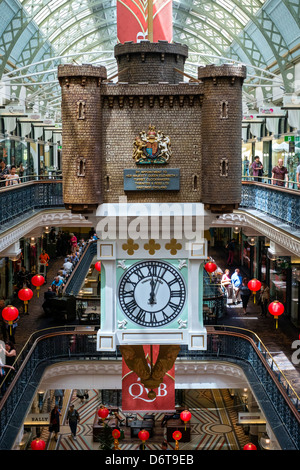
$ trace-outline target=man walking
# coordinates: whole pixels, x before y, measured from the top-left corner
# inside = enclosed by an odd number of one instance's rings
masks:
[[[234,273],[231,277],[231,281],[233,290],[232,301],[233,304],[240,303],[241,301],[240,292],[240,288],[242,284],[242,277],[240,273],[240,270],[237,268]]]
[[[69,410],[67,414],[67,424],[69,424],[73,439],[76,440],[77,424],[79,423],[80,419],[78,411],[73,407],[75,406],[71,404],[69,408]]]

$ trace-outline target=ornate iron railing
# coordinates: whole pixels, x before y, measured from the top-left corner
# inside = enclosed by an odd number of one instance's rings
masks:
[[[291,397],[292,386],[287,387],[282,378],[283,376],[272,357],[255,334],[246,330],[222,326],[215,326],[212,331],[208,331],[207,351],[189,351],[186,347],[182,347],[177,360],[206,361],[220,361],[233,362],[242,368],[263,412],[271,426],[276,437],[282,449],[300,449],[300,415],[298,410],[299,400],[296,393]],[[50,329],[34,333],[25,346],[15,362],[15,374],[9,378],[10,383],[0,403],[0,450],[11,449],[21,425],[29,409],[41,378],[47,366],[64,361],[121,360],[121,356],[118,350],[114,353],[105,353],[96,351],[96,332],[88,331],[75,331],[74,327],[63,327]],[[2,381],[1,390],[5,386]]]
[[[300,228],[300,191],[298,190],[290,189],[265,183],[253,182],[244,180],[242,183],[242,196],[240,206],[242,208],[256,209],[275,218],[280,221],[296,228]]]
[[[33,215],[36,211],[47,208],[64,207],[62,191],[62,180],[46,179],[48,180],[42,180],[32,181],[9,187],[0,189],[0,224],[1,228],[5,227],[5,224],[10,224],[23,218]]]

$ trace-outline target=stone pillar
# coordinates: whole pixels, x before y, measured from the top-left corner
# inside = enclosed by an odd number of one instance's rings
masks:
[[[242,173],[241,149],[242,127],[242,87],[243,81],[246,76],[246,68],[242,66],[226,65],[218,66],[212,65],[198,68],[198,78],[203,81],[204,93],[202,108],[202,202],[207,210],[217,213],[229,212],[238,207],[241,199],[241,186],[240,182]]]
[[[92,213],[102,201],[101,169],[102,163],[101,132],[101,80],[107,78],[105,67],[95,67],[91,65],[76,66],[72,65],[59,65],[58,70],[58,77],[62,92],[62,152],[63,186],[63,195],[65,207],[73,212],[86,213]]]

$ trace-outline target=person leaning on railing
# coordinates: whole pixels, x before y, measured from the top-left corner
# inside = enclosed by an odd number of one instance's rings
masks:
[[[15,185],[20,183],[20,179],[18,174],[16,172],[16,166],[12,165],[14,166],[11,166],[10,172],[6,177],[6,181],[5,185],[8,186]]]
[[[1,159],[0,162],[0,187],[1,187],[5,186],[5,182],[8,174],[9,174],[9,171],[4,160]]]
[[[284,186],[288,187],[288,172],[287,168],[283,166],[283,160],[279,159],[277,164],[272,170],[272,184],[279,186]]]
[[[297,167],[296,172],[296,176],[297,188],[300,189],[300,183],[299,179],[300,169],[300,163]]]

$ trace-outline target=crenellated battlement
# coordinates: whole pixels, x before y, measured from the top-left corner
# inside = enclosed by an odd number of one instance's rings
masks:
[[[66,65],[59,66],[58,75],[62,91],[63,149],[64,199],[66,207],[74,212],[91,213],[100,203],[117,203],[120,197],[126,196],[128,202],[202,202],[210,212],[230,212],[240,204],[240,185],[236,184],[241,173],[241,142],[242,84],[246,74],[245,68],[229,64],[198,67],[198,79],[185,81],[184,63],[188,55],[187,47],[179,44],[170,44],[163,41],[154,44],[143,40],[140,44],[132,43],[118,44],[115,48],[119,77],[118,84],[107,81],[106,67]],[[146,173],[154,169],[174,169],[179,181],[166,186],[153,186],[138,184],[128,185],[128,176],[142,169]],[[148,146],[153,154],[158,156],[168,141],[168,160],[152,158],[144,149]],[[139,151],[140,159],[135,158],[140,136],[145,136]],[[147,142],[147,132],[151,124],[155,136]]]

